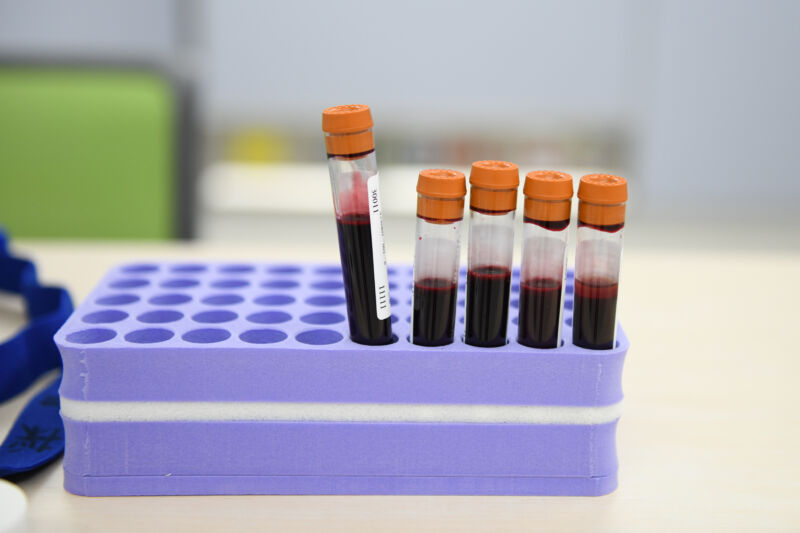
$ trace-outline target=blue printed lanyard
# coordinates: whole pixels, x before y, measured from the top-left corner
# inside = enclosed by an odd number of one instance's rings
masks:
[[[70,315],[73,309],[70,296],[63,288],[41,286],[37,279],[35,266],[32,262],[11,256],[4,233],[0,230],[0,291],[19,294],[26,303],[28,324],[13,337],[0,345],[0,403],[23,391],[43,373],[61,366],[60,355],[52,337]],[[0,477],[33,470],[51,461],[63,452],[64,444],[63,426],[60,418],[58,391],[60,376],[31,400],[20,414],[0,447]]]

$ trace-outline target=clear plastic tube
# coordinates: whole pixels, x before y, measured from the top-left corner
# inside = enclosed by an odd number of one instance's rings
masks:
[[[627,185],[624,179],[617,176],[596,174],[582,177],[579,189],[579,210],[576,255],[575,286],[575,298],[573,316],[573,343],[578,346],[591,349],[611,349],[616,343],[616,311],[625,219],[625,204],[627,200]]]
[[[471,345],[485,347],[495,347],[504,345],[506,341],[513,247],[514,218],[519,180],[517,166],[511,163],[498,161],[484,161],[473,164],[470,180],[470,219],[465,330],[465,342]]]
[[[439,346],[453,343],[456,311],[460,253],[460,239],[466,188],[464,175],[458,171],[433,169],[420,172],[417,188],[418,194],[414,270],[414,278],[412,326],[412,343],[425,346]]]
[[[351,339],[361,344],[378,345],[392,342],[390,301],[383,235],[378,175],[372,133],[372,121],[368,106],[340,106],[326,109],[323,115],[323,129],[326,134],[326,144],[336,220]]]
[[[523,228],[523,246],[520,285],[518,331],[518,342],[529,347],[540,348],[554,348],[560,346],[563,302],[563,289],[566,272],[567,237],[570,218],[571,198],[573,193],[572,178],[566,174],[548,171],[540,171],[527,174],[525,186],[525,214]]]

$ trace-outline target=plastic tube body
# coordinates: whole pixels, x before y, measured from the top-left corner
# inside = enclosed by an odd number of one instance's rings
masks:
[[[470,218],[465,329],[465,342],[471,345],[485,347],[493,347],[505,345],[506,340],[513,246],[513,234],[514,210],[499,212],[483,211],[470,208]],[[476,187],[472,187],[473,195]]]
[[[392,343],[391,320],[391,311],[384,245],[376,160],[374,149],[366,153],[347,155],[328,155],[328,160],[336,219],[351,340],[362,344],[377,345]]]
[[[562,220],[538,220],[525,217],[523,227],[523,245],[520,284],[518,330],[518,342],[529,347],[540,348],[554,348],[560,346],[563,302],[563,292],[566,270],[566,255],[569,218]],[[570,201],[566,200],[567,207],[565,211],[568,215]]]
[[[597,205],[581,200],[579,207],[579,218],[577,234],[575,281],[575,296],[573,316],[573,343],[578,346],[591,349],[609,349],[614,346],[616,338],[616,312],[623,239],[624,219],[615,218],[611,223],[607,223],[591,214],[614,207],[618,210],[620,206]],[[624,204],[621,205],[624,218]],[[581,215],[585,211],[589,216]]]
[[[416,241],[415,245],[412,329],[412,342],[419,345],[430,346],[439,346],[452,343],[454,339],[455,316],[456,312],[462,218],[448,220],[427,218],[418,216],[416,223]],[[463,197],[461,201],[463,212]]]

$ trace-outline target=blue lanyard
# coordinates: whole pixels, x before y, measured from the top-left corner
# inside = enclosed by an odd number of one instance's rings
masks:
[[[19,294],[26,303],[28,323],[13,337],[0,345],[0,403],[23,391],[43,373],[61,366],[60,355],[52,337],[70,315],[73,309],[70,296],[63,288],[41,286],[38,281],[35,266],[32,262],[14,257],[8,252],[6,235],[0,230],[0,291]],[[61,381],[59,377],[31,400],[21,413],[0,447],[0,477],[35,469],[49,462],[63,452],[64,442],[63,426],[59,414],[58,387]]]

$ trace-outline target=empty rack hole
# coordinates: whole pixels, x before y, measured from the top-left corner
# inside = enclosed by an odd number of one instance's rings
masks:
[[[111,310],[105,310],[93,312],[86,315],[82,318],[83,322],[91,324],[96,324],[113,323],[121,321],[125,319],[129,316],[128,313],[118,310]]]
[[[158,323],[166,323],[178,321],[185,316],[181,312],[173,310],[156,310],[143,313],[137,317],[138,321],[151,324]]]
[[[268,344],[280,342],[287,338],[287,334],[282,331],[274,329],[255,329],[246,331],[239,335],[239,337],[242,341],[253,344]]]

